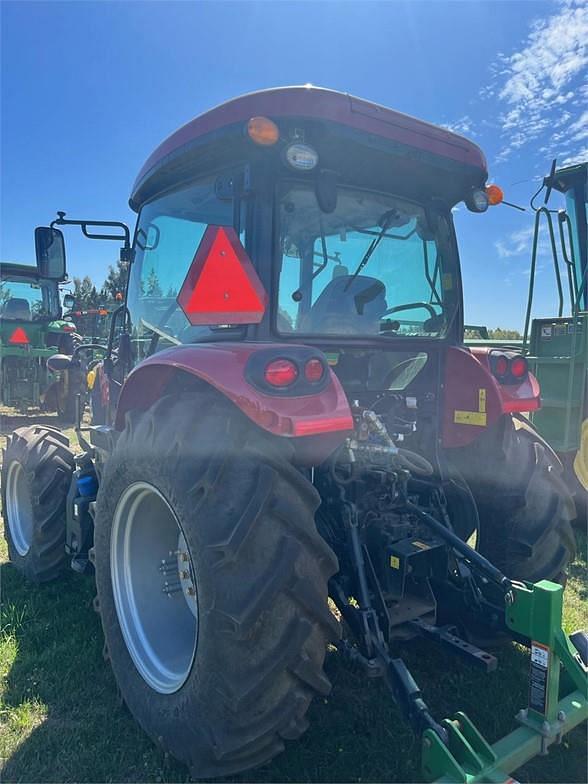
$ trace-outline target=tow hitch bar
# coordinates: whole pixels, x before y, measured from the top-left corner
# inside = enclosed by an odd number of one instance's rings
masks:
[[[586,635],[578,631],[569,639],[562,629],[563,588],[546,580],[535,584],[514,583],[506,609],[506,624],[515,633],[531,641],[528,705],[517,714],[518,728],[491,746],[465,714],[460,712],[441,722],[448,739],[445,744],[436,732],[426,728],[422,737],[422,771],[426,780],[446,783],[473,784],[479,782],[514,782],[509,774],[537,755],[547,754],[550,745],[561,742],[564,735],[588,718],[588,670],[586,664]],[[572,685],[560,695],[560,664]]]

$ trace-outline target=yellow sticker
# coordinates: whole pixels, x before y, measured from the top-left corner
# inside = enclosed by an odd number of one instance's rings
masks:
[[[453,286],[453,278],[451,273],[445,273],[442,277],[442,286],[445,291],[452,290]]]
[[[484,428],[487,424],[486,403],[486,388],[480,388],[478,394],[478,412],[474,411],[454,410],[454,423],[459,424],[480,426]]]
[[[413,540],[412,545],[422,550],[430,549],[430,546],[420,541],[414,541]]]
[[[485,427],[487,423],[487,417],[486,413],[455,410],[454,415],[454,424],[473,425]]]
[[[397,556],[391,555],[390,558],[390,567],[394,569],[399,569],[400,567],[400,560]]]

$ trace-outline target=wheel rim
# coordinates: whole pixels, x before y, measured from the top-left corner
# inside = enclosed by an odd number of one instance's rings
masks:
[[[21,463],[17,461],[13,461],[8,468],[6,492],[7,518],[12,541],[19,555],[24,557],[30,549],[32,542],[34,526],[32,504],[25,471]]]
[[[155,487],[144,482],[129,485],[119,500],[114,513],[110,554],[113,595],[120,626],[128,651],[139,673],[151,688],[160,693],[167,694],[177,691],[186,680],[191,669],[197,647],[199,622],[195,572],[180,524],[169,503]]]

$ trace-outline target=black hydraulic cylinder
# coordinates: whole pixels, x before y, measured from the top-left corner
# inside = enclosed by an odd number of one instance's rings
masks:
[[[497,583],[507,591],[511,588],[511,582],[506,576],[489,561],[441,523],[432,516],[410,501],[406,501],[406,505],[427,523],[432,530],[466,558],[471,564],[476,566],[480,571],[493,581]]]

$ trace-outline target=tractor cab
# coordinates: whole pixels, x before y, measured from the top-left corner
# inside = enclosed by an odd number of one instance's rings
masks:
[[[193,120],[162,143],[145,164],[133,188],[130,203],[138,212],[127,301],[134,362],[139,362],[165,350],[191,345],[280,343],[280,356],[288,346],[314,346],[337,375],[348,394],[368,393],[370,399],[396,385],[405,391],[419,375],[418,395],[435,386],[446,347],[460,345],[463,328],[461,280],[451,209],[460,200],[476,213],[488,208],[486,161],[478,147],[460,136],[399,113],[334,91],[305,87],[270,90],[238,98]],[[302,391],[303,370],[295,367],[296,382],[282,384],[281,397]],[[478,398],[463,402],[463,409],[478,410]],[[471,430],[457,423],[466,442]],[[271,390],[262,377],[257,384]]]
[[[53,320],[61,316],[58,286],[56,281],[40,277],[36,268],[31,266],[11,264],[3,264],[1,269],[0,286],[0,321],[4,324],[20,322],[25,322],[29,324],[40,323]]]
[[[138,359],[172,345],[231,340],[286,341],[328,345],[370,344],[385,350],[391,346],[414,347],[421,341],[458,342],[462,318],[459,266],[450,208],[460,200],[485,208],[486,161],[476,146],[449,132],[383,108],[332,91],[309,88],[288,88],[244,96],[198,118],[167,139],[146,163],[134,187],[131,203],[139,212],[128,301]],[[210,226],[231,229],[252,264],[251,273],[239,278],[231,264],[232,254],[221,260],[203,259],[199,247]],[[194,288],[184,307],[178,293],[188,285]]]

